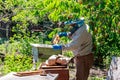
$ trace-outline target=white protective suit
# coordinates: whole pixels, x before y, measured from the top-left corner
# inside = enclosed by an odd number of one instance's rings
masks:
[[[71,42],[63,46],[62,50],[64,51],[69,50],[71,50],[74,54],[75,55],[83,56],[88,54],[91,53],[92,49],[92,39],[91,35],[88,31],[89,27],[87,24],[83,24],[79,29],[72,34],[71,39],[72,39]]]

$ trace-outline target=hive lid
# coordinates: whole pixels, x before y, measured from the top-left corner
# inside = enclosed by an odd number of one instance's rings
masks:
[[[52,48],[52,45],[44,44],[31,44],[31,46],[37,48],[38,50],[39,55],[43,55],[41,57],[47,58],[51,56],[51,55],[55,55],[62,54],[62,50],[56,50]]]

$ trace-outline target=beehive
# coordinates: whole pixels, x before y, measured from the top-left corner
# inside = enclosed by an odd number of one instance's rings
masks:
[[[54,50],[52,47],[52,45],[44,44],[31,44],[31,46],[37,50],[39,56],[40,54],[40,57],[47,58],[51,56],[52,55],[62,54],[62,50]],[[35,51],[34,49],[33,51]]]
[[[48,66],[42,65],[38,68],[41,69],[45,70],[46,74],[47,73],[59,74],[59,75],[57,80],[69,80],[69,68],[68,70],[67,66]]]

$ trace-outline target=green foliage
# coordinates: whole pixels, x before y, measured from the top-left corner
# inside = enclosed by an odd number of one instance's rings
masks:
[[[61,32],[61,29],[59,28],[54,28],[56,29],[52,29],[54,30],[50,32],[48,36],[48,37],[52,39],[54,36],[55,38],[55,35],[59,32]]]
[[[119,13],[118,15],[120,6],[118,8],[120,1],[118,0],[114,1],[110,0],[106,1],[106,0],[102,1],[96,1],[88,5],[89,7],[89,14],[91,14],[91,16],[89,16],[89,24],[91,27],[92,32],[91,30],[91,32],[93,36],[94,48],[94,50],[93,48],[96,58],[96,59],[100,59],[98,60],[98,64],[99,62],[103,64],[103,59],[109,58],[109,61],[111,57],[115,55],[116,56],[120,56],[120,52],[119,48],[120,42],[120,32],[119,34],[120,25],[118,25],[120,20],[119,15],[120,17]],[[116,13],[117,11],[118,13]]]
[[[7,54],[5,58],[3,71],[4,73],[5,74],[11,72],[16,72],[25,71],[31,69],[32,65],[32,57],[27,55],[15,54]]]
[[[3,63],[1,59],[0,60],[0,74],[4,73],[3,72]]]
[[[22,49],[20,49],[20,52],[23,54],[27,54],[28,55],[32,54],[31,49],[32,51],[32,47],[30,45],[29,38],[24,38],[26,39],[22,39],[20,40],[21,44],[20,45]]]
[[[34,24],[35,25],[39,25],[41,21],[42,22],[46,21],[46,17],[50,22],[56,23],[55,22],[68,20],[68,16],[72,15],[73,17],[72,19],[83,17],[85,17],[85,22],[89,24],[90,26],[90,32],[92,33],[93,39],[94,48],[93,49],[95,55],[95,59],[96,59],[98,64],[103,64],[103,59],[105,59],[109,58],[107,61],[111,59],[111,56],[120,56],[120,32],[120,0],[96,0],[82,1],[84,2],[80,4],[78,3],[74,0],[0,0],[1,5],[0,6],[0,15],[2,16],[1,21],[7,22],[11,23],[10,22],[16,23],[14,24],[15,25],[11,24],[13,28],[13,32],[15,32],[14,39],[19,41],[23,43],[21,46],[24,47],[18,50],[24,50],[20,52],[27,54],[30,53],[30,48],[29,46],[31,42],[35,42],[35,43],[39,42],[42,43],[42,40],[47,38],[40,37],[32,35],[35,38],[30,39],[26,37],[30,37],[30,33],[28,29],[29,26]],[[53,29],[53,33],[50,29],[51,33],[49,32],[45,35],[49,34],[49,38],[51,38],[57,33],[56,29],[55,32]],[[65,43],[70,41],[63,37],[62,39],[62,43]],[[47,40],[46,43],[49,43]],[[51,26],[46,26],[49,27]]]
[[[28,55],[31,55],[32,54],[31,49],[32,51],[32,48],[30,44],[33,43],[42,43],[43,42],[43,38],[42,38],[40,33],[38,37],[37,37],[33,35],[34,36],[30,37],[25,36],[22,38],[19,37],[21,36],[13,37],[14,38],[11,37],[9,41],[7,41],[4,43],[0,45],[0,52],[5,53],[10,53],[8,54],[15,53],[20,53]],[[18,38],[17,40],[15,39]]]
[[[63,55],[69,57],[73,57],[74,56],[72,52],[70,51],[66,51],[68,52],[63,52]]]
[[[12,53],[10,52],[15,53],[17,51],[15,50],[21,49],[20,45],[19,44],[21,43],[13,41],[15,42],[13,43],[9,43],[7,40],[5,43],[0,45],[0,52],[3,53],[7,53],[5,52],[10,53]]]
[[[4,43],[7,39],[5,38],[0,38],[0,44]]]
[[[90,80],[106,80],[103,78],[95,77],[91,77]]]

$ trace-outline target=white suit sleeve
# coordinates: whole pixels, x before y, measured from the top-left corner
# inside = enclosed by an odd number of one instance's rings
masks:
[[[76,31],[72,36],[72,41],[69,43],[63,46],[62,50],[65,51],[65,50],[69,50],[73,51],[74,50],[81,49],[82,48],[81,45],[88,42],[89,41],[88,36],[89,38],[89,35],[86,29],[87,25],[84,25]]]
[[[63,51],[68,50],[75,50],[79,48],[80,48],[80,47],[83,42],[82,36],[77,36],[76,38],[69,43],[63,46]]]

